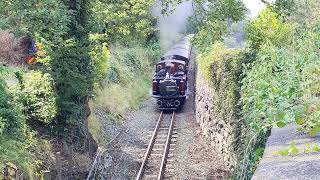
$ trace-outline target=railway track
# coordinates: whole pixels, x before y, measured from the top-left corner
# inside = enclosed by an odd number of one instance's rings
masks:
[[[173,154],[174,148],[176,144],[177,132],[176,128],[174,126],[175,117],[176,113],[174,111],[170,114],[167,114],[162,111],[159,117],[151,138],[138,174],[136,180],[145,180],[149,179],[156,180],[154,179],[160,180],[169,178],[173,176],[174,170],[172,166],[173,160]]]

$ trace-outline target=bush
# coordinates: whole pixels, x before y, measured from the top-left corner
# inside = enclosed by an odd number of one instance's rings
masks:
[[[20,103],[16,102],[14,97],[7,87],[6,83],[0,78],[0,169],[1,169],[0,173],[0,177],[4,177],[2,175],[4,167],[3,167],[6,162],[10,162],[18,164],[18,167],[26,171],[30,179],[31,177],[31,173],[30,164],[32,164],[30,157],[26,149],[29,143],[24,143],[26,130],[27,130],[25,120],[26,119],[23,113]]]
[[[222,43],[218,42],[213,45],[208,53],[204,54],[201,54],[198,61],[199,65],[199,69],[205,78],[212,87],[214,96],[214,110],[213,114],[219,119],[223,120],[226,122],[233,122],[238,120],[238,116],[239,110],[238,102],[240,97],[240,84],[239,82],[241,77],[242,59],[242,55],[240,54],[240,50],[234,49],[229,49],[225,47]]]
[[[318,60],[320,56],[318,52],[319,44],[319,33],[316,26],[301,34],[296,34],[295,38],[288,38],[290,43],[287,40],[285,45],[274,39],[269,40],[268,38],[284,37],[287,32],[287,28],[278,28],[278,30],[270,34],[272,37],[267,36],[258,53],[256,59],[253,63],[247,65],[247,69],[244,72],[245,77],[242,82],[242,97],[241,99],[243,106],[242,114],[254,131],[258,132],[262,129],[270,128],[274,125],[281,127],[285,126],[287,123],[295,121],[300,125],[307,127],[306,131],[320,132],[320,124],[317,120],[318,104],[317,94],[319,94],[319,81],[316,77],[319,75],[318,64]],[[270,19],[266,18],[264,25],[254,23],[258,29],[262,29],[267,24],[271,24],[274,22],[273,18]],[[274,12],[266,11],[262,14],[267,17],[276,16]],[[276,27],[282,26],[278,24]],[[249,37],[254,36],[249,34]],[[288,27],[290,25],[283,25]]]
[[[47,121],[52,118],[48,116],[53,114],[51,107],[52,103],[52,92],[53,92],[51,79],[48,74],[43,74],[39,72],[31,72],[26,74],[22,74],[21,79],[23,83],[18,86],[12,85],[8,88],[3,80],[0,80],[0,169],[4,170],[4,164],[8,162],[15,164],[19,170],[24,171],[24,176],[28,179],[38,179],[40,176],[40,168],[45,169],[44,166],[48,167],[51,166],[53,161],[51,151],[52,151],[50,146],[45,140],[35,137],[35,133],[27,126],[26,121],[27,117],[33,120],[37,120]],[[0,69],[0,74],[6,74],[10,75],[8,79],[14,78],[11,75],[15,70],[9,68],[3,69],[5,70]],[[3,177],[3,171],[0,171],[0,178]]]
[[[93,63],[94,71],[95,82],[95,86],[102,87],[109,68],[110,52],[108,48],[106,43],[104,43],[106,37],[102,34],[90,34],[91,50],[89,54]]]
[[[25,150],[28,148],[28,144],[21,141],[16,140],[12,139],[12,137],[5,136],[1,136],[0,139],[0,168],[6,161],[8,162],[15,163],[17,164],[19,169],[24,170],[27,174],[27,176],[30,180],[32,177],[32,173],[34,169],[33,170],[32,159],[31,154],[27,151]],[[1,170],[0,175],[2,172]],[[3,170],[3,168],[0,169]]]
[[[219,119],[223,120],[224,122],[228,122],[232,123],[238,120],[238,115],[240,110],[238,104],[240,96],[240,79],[242,64],[242,55],[240,54],[240,50],[234,49],[227,49],[223,44],[218,42],[213,45],[208,53],[204,54],[201,54],[198,61],[199,65],[199,69],[205,78],[212,87],[214,96],[214,109],[212,113]],[[241,126],[240,122],[238,126]]]
[[[25,137],[21,138],[15,138],[9,135],[0,136],[0,177],[3,177],[3,171],[5,163],[11,163],[15,164],[20,172],[23,172],[24,179],[41,179],[44,170],[48,169],[48,167],[54,166],[55,161],[51,146],[47,140],[36,138],[32,132],[28,132]]]
[[[108,67],[107,76],[105,80],[105,88],[101,89],[97,89],[96,93],[99,98],[95,99],[95,104],[100,106],[104,108],[111,114],[115,116],[121,115],[129,109],[137,107],[143,99],[149,98],[149,90],[151,82],[151,78],[153,70],[153,65],[156,60],[159,60],[159,50],[156,45],[152,44],[146,48],[141,46],[129,47],[115,46],[111,48],[111,56]]]
[[[273,123],[278,120],[284,121],[288,121],[293,117],[289,116],[285,116],[284,112],[290,108],[292,104],[296,104],[301,96],[301,92],[299,74],[299,69],[296,69],[297,65],[297,59],[294,58],[294,50],[286,47],[281,48],[273,45],[263,45],[256,59],[251,65],[251,69],[245,72],[246,76],[242,82],[242,92],[243,114],[248,123],[258,132],[261,128],[268,128],[272,127]]]
[[[4,81],[0,79],[0,135],[4,134],[10,134],[16,136],[20,136],[25,129],[25,118],[21,111],[20,107],[18,104],[14,104],[13,98],[9,92],[8,91],[6,85]]]
[[[259,50],[262,44],[269,42],[275,45],[281,45],[288,44],[292,40],[293,32],[293,26],[289,24],[285,23],[282,22],[278,14],[274,12],[269,8],[267,8],[262,12],[260,13],[258,18],[254,21],[250,23],[248,27],[246,29],[247,33],[247,39],[251,48],[254,50]]]
[[[91,92],[93,87],[94,77],[94,67],[89,55],[89,48],[86,42],[77,41],[73,39],[69,39],[60,46],[56,48],[54,53],[52,54],[51,59],[49,63],[51,76],[54,80],[55,84],[55,88],[57,95],[57,104],[59,115],[61,125],[65,126],[69,125],[74,126],[82,126],[83,121],[87,118],[89,111],[86,107],[88,100],[88,96]]]
[[[240,76],[241,70],[242,59],[240,55],[240,50],[234,49],[226,49],[228,48],[222,44],[224,43],[217,42],[210,48],[211,50],[206,53],[200,54],[199,60],[199,64],[200,70],[208,81],[216,90],[223,89],[221,87],[225,81],[232,82],[237,82]],[[226,82],[226,84],[230,84],[225,88],[231,87],[230,88],[237,86]]]
[[[246,147],[251,138],[247,132],[248,128],[247,124],[245,123],[240,115],[241,110],[240,101],[241,81],[243,77],[242,74],[243,63],[247,61],[242,53],[240,49],[229,49],[221,43],[215,43],[206,54],[201,54],[199,58],[198,57],[199,70],[211,86],[213,97],[211,97],[214,102],[213,106],[214,108],[209,111],[214,115],[213,119],[218,119],[230,124],[233,130],[232,135],[234,135],[232,143],[238,163],[233,172],[234,176],[238,176],[240,170],[239,170],[242,165]],[[256,153],[255,158],[262,153]],[[252,168],[251,164],[256,163],[251,161],[250,168]],[[241,179],[238,177],[234,178],[237,179]]]
[[[49,125],[53,121],[57,114],[56,95],[53,86],[53,80],[50,75],[46,73],[36,72],[30,72],[23,75],[22,85],[21,83],[19,89],[17,89],[16,92],[18,94],[20,102],[24,105],[26,114],[29,120],[34,121],[39,121]]]
[[[96,88],[95,90],[96,98],[90,102],[90,108],[95,112],[105,112],[109,119],[101,119],[96,113],[92,113],[89,117],[88,125],[90,130],[98,144],[104,145],[105,139],[109,137],[109,132],[105,132],[102,127],[105,122],[109,120],[117,122],[122,121],[125,113],[132,109],[136,109],[140,107],[141,103],[150,97],[149,93],[150,91],[152,74],[154,70],[153,64],[160,59],[160,47],[158,43],[152,43],[145,47],[137,45],[130,47],[117,46],[111,47],[111,55],[107,65],[108,67],[107,75],[105,78],[103,88]]]

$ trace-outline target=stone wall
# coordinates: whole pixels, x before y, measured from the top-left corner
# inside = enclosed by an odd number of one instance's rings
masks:
[[[235,125],[235,112],[231,109],[229,119],[227,120],[220,117],[221,113],[220,108],[216,106],[215,100],[219,94],[215,94],[213,88],[208,83],[200,71],[198,71],[196,78],[196,95],[195,99],[196,111],[196,117],[197,121],[200,125],[203,133],[209,140],[211,145],[216,152],[218,157],[219,156],[222,158],[225,165],[229,168],[233,169],[236,164],[236,156],[234,151],[235,147]]]

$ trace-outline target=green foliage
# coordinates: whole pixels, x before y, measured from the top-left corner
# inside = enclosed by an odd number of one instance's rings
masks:
[[[274,11],[278,14],[284,19],[288,17],[295,12],[296,8],[297,8],[296,5],[295,0],[279,0],[275,1],[275,2],[272,7],[273,11]]]
[[[318,72],[316,66],[319,56],[317,52],[317,44],[320,40],[312,31],[297,41],[292,45],[279,47],[272,44],[264,45],[258,54],[256,61],[250,64],[245,72],[245,77],[243,81],[242,92],[243,114],[250,125],[257,130],[264,127],[271,127],[274,123],[283,127],[286,123],[294,121],[303,126],[306,131],[310,131],[311,135],[317,134],[320,130],[318,127],[319,122],[318,101],[315,96],[319,91],[319,82],[313,77],[317,77]]]
[[[240,21],[245,17],[245,13],[247,9],[246,9],[245,5],[242,1],[238,0],[219,0],[209,5],[211,9],[210,16],[210,18],[217,19],[224,21],[230,20],[235,22]]]
[[[196,2],[196,9],[195,16],[192,16],[190,20],[189,19],[192,31],[196,33],[193,41],[195,45],[200,49],[198,50],[204,51],[209,50],[212,45],[217,41],[221,41],[224,35],[228,34],[228,27],[231,23],[241,21],[245,16],[246,8],[242,1],[236,0],[216,0],[218,1],[208,3],[208,7],[204,8],[203,5],[203,1]]]
[[[0,135],[5,134],[9,134],[17,137],[22,135],[25,129],[25,118],[21,111],[21,107],[17,104],[14,103],[12,95],[8,92],[8,90],[4,81],[0,79]]]
[[[89,49],[83,44],[74,40],[69,40],[55,50],[56,53],[52,56],[54,60],[50,62],[50,67],[52,70],[51,75],[55,82],[56,89],[58,96],[57,100],[58,106],[59,117],[63,120],[61,123],[65,123],[73,125],[77,125],[81,119],[86,118],[86,113],[84,105],[87,101],[87,97],[92,89],[93,78],[92,71],[93,67],[90,61],[89,53]]]
[[[33,168],[35,164],[27,150],[26,150],[30,145],[25,139],[27,130],[25,120],[26,118],[22,110],[22,106],[16,100],[15,94],[11,92],[7,87],[4,81],[0,78],[0,166],[3,170],[3,163],[9,162],[17,164],[19,168],[24,171],[29,179],[32,179],[33,172]],[[0,170],[0,177],[3,172]]]
[[[319,144],[306,144],[306,146],[304,147],[298,148],[293,141],[289,146],[288,148],[277,151],[274,155],[277,156],[283,156],[294,155],[306,153],[320,152],[320,148]]]
[[[303,153],[318,152],[316,148],[319,147],[318,144],[314,144],[314,146],[311,146],[311,144],[306,144],[306,148],[305,146],[304,150],[298,148],[295,144],[295,142],[291,142],[288,148],[286,149],[279,150],[275,155],[286,156],[290,155],[294,155]]]
[[[298,148],[295,144],[296,143],[292,142],[289,147],[289,151],[288,149],[289,154],[293,155],[294,154],[298,154],[299,153],[299,149]]]
[[[56,99],[56,95],[53,88],[53,80],[49,74],[38,72],[30,72],[23,75],[22,84],[16,89],[16,93],[19,97],[19,101],[24,105],[25,113],[29,120],[34,121],[39,121],[44,123],[49,124],[53,121],[57,114]]]
[[[111,57],[108,65],[109,67],[105,81],[105,87],[101,89],[97,90],[97,97],[94,102],[96,106],[102,107],[114,117],[118,117],[123,115],[128,109],[136,108],[139,107],[141,101],[149,97],[150,81],[154,68],[152,65],[160,58],[159,54],[160,47],[157,49],[150,49],[145,47],[137,46],[129,47],[117,46],[113,46],[111,53]],[[156,45],[150,45],[151,47]]]
[[[244,72],[246,76],[242,81],[242,98],[243,108],[242,112],[249,125],[258,131],[262,128],[271,127],[275,123],[280,127],[284,127],[286,123],[291,121],[292,117],[294,117],[293,113],[294,105],[297,104],[302,94],[302,90],[299,83],[300,78],[299,75],[299,71],[296,67],[293,57],[293,50],[273,46],[272,44],[268,46],[263,46],[260,51],[256,60],[250,65],[250,69]]]
[[[0,139],[0,163],[10,162],[18,164],[18,167],[24,171],[29,179],[33,179],[33,172],[35,167],[34,166],[32,159],[33,159],[31,155],[26,149],[30,147],[30,144],[26,143],[23,142],[18,140],[12,139],[12,137],[5,136],[1,136]],[[1,171],[0,174],[2,173]]]
[[[51,162],[53,161],[53,156],[51,146],[46,140],[39,139],[35,138],[34,133],[28,132],[25,137],[21,138],[17,138],[7,135],[0,136],[0,168],[3,169],[3,165],[8,162],[16,165],[18,169],[24,173],[24,177],[31,180],[34,179],[41,179],[42,175],[42,170],[47,167],[52,166]],[[0,171],[0,177],[2,177],[4,171]]]
[[[237,122],[236,126],[240,128],[235,132],[240,134],[235,139],[235,145],[238,146],[236,152],[240,151],[243,147],[242,146],[243,142],[241,142],[242,135],[241,128],[244,127],[242,122],[238,121],[240,108],[238,104],[240,96],[240,78],[242,65],[242,55],[238,49],[229,49],[219,42],[217,42],[211,46],[210,51],[200,54],[198,58],[198,69],[204,77],[212,91],[213,107],[214,107],[211,111],[215,118],[219,119],[224,122],[229,123]]]
[[[151,40],[155,30],[155,19],[151,14],[150,10],[154,4],[154,0],[145,1],[137,0],[118,2],[120,1],[84,0],[29,0],[23,1],[12,0],[0,2],[0,29],[11,29],[17,37],[30,36],[38,42],[42,43],[47,56],[39,61],[44,65],[29,67],[37,71],[25,74],[20,73],[19,80],[21,84],[11,93],[1,80],[0,85],[0,167],[6,160],[17,164],[19,168],[26,172],[31,180],[38,169],[44,170],[43,159],[50,159],[46,154],[38,153],[37,149],[42,152],[41,145],[30,141],[29,134],[33,130],[26,128],[26,116],[31,123],[39,121],[45,124],[50,124],[50,132],[40,131],[54,138],[58,133],[59,137],[64,137],[68,143],[72,143],[73,151],[84,153],[89,146],[85,146],[91,135],[87,133],[86,120],[90,112],[88,105],[89,96],[93,94],[93,86],[102,88],[97,94],[101,96],[106,109],[110,110],[110,114],[117,116],[129,109],[138,107],[141,101],[147,98],[150,86],[151,66],[160,57],[159,46],[156,42],[145,47],[136,47],[116,46],[111,57],[109,50],[113,48],[112,43],[117,43],[130,45],[134,39],[137,45]],[[17,140],[11,135],[18,135],[24,138]],[[41,138],[34,138],[34,141],[40,142]],[[115,104],[119,106],[113,108]],[[38,72],[40,69],[43,73]]]
[[[307,29],[309,29],[315,27],[319,23],[320,17],[318,12],[320,11],[320,1],[316,0],[303,0],[305,1],[294,0],[294,11],[291,12],[290,16],[284,18],[288,22],[290,22],[295,23],[297,27],[296,31],[300,34],[305,33]]]
[[[258,147],[253,150],[253,154],[252,152],[249,158],[250,159],[248,165],[248,172],[247,170],[248,176],[252,176],[254,173],[256,169],[256,165],[260,160],[262,157],[264,153],[264,148],[258,146]]]
[[[105,1],[100,0],[96,0],[91,3],[92,9],[91,8],[93,18],[91,22],[92,26],[100,32],[104,32],[108,37],[111,42],[119,42],[126,43],[132,40],[138,40],[142,41],[144,40],[155,31],[154,24],[156,23],[155,19],[152,15],[150,10],[156,1],[152,0],[135,0],[125,1],[121,0],[121,2],[109,0]]]
[[[90,108],[94,111],[98,110],[99,111],[104,110],[107,114],[109,119],[118,122],[122,122],[124,114],[130,110],[139,108],[142,102],[150,97],[149,93],[152,75],[154,71],[153,65],[160,59],[160,48],[159,43],[152,43],[144,47],[137,45],[129,47],[125,47],[119,45],[111,47],[111,55],[108,64],[108,69],[106,78],[103,82],[103,87],[95,89],[95,97],[90,104]],[[103,130],[103,124],[106,121],[101,121],[99,117],[94,113],[92,113],[89,118],[89,129],[92,134],[99,145],[104,146],[106,138],[108,138],[109,134]]]
[[[61,36],[65,35],[68,30],[68,25],[71,21],[69,16],[71,12],[67,10],[67,8],[61,1],[51,0],[27,0],[23,1],[15,0],[10,1],[1,1],[0,4],[0,23],[0,29],[13,29],[20,35],[30,34],[34,37],[41,37],[45,39],[50,40],[61,38]]]
[[[300,126],[302,130],[311,135],[315,135],[320,132],[319,119],[319,100],[317,96],[319,92],[319,84],[317,79],[318,75],[317,65],[319,58],[319,18],[316,14],[315,1],[307,5],[299,1],[294,1],[295,7],[292,7],[296,13],[287,13],[289,1],[285,1],[280,0],[274,5],[264,10],[247,28],[247,36],[249,48],[246,49],[245,55],[243,75],[241,91],[241,115],[248,126],[248,131],[247,138],[254,139],[245,143],[248,148],[248,152],[243,156],[242,165],[245,165],[240,176],[250,179],[253,173],[252,168],[256,166],[257,162],[253,163],[255,147],[257,143],[265,142],[267,134],[259,135],[274,126],[283,127],[292,122],[296,122]],[[285,156],[303,152],[292,143],[289,148],[280,151],[276,154]],[[313,11],[309,11],[301,10],[306,8]],[[307,18],[308,16],[313,17],[313,19]]]
[[[320,152],[320,146],[317,144],[315,144],[312,149],[314,152]]]
[[[131,81],[136,77],[140,75],[144,75],[146,72],[150,73],[150,66],[160,58],[161,57],[156,57],[152,54],[160,54],[156,52],[153,52],[150,50],[146,48],[137,46],[136,47],[128,48],[124,48],[120,46],[121,47],[114,47],[110,61],[111,70],[108,73],[107,80],[108,78],[109,82],[126,84],[127,83]]]
[[[108,48],[106,43],[104,43],[104,35],[96,34],[91,34],[90,36],[90,40],[92,49],[89,53],[90,56],[92,60],[94,71],[95,82],[97,86],[102,86],[104,80],[107,75],[107,74],[109,67],[110,52]]]
[[[207,80],[209,84],[211,84],[215,92],[218,96],[215,100],[217,108],[219,110],[219,114],[221,114],[222,119],[228,118],[230,114],[231,115],[237,113],[237,103],[240,97],[239,93],[240,89],[239,78],[241,73],[241,69],[242,59],[240,55],[240,50],[228,49],[221,43],[216,43],[211,47],[211,51],[207,53],[201,54],[198,59],[199,63],[199,69]]]
[[[218,42],[211,46],[211,48],[210,52],[206,53],[200,54],[199,59],[199,64],[200,70],[205,76],[210,83],[212,82],[215,88],[219,87],[219,83],[224,80],[224,77],[222,73],[227,73],[229,76],[229,73],[234,73],[228,71],[234,71],[235,74],[239,73],[239,71],[241,67],[241,62],[239,56],[240,50],[228,49],[223,45],[223,43]]]
[[[269,42],[273,44],[274,45],[282,45],[290,43],[292,35],[293,35],[293,29],[292,25],[288,24],[282,22],[277,13],[273,12],[270,8],[266,8],[263,12],[260,13],[258,18],[249,24],[249,25],[246,30],[247,32],[247,39],[252,49],[256,50],[260,49],[262,45]]]
[[[236,168],[233,173],[233,178],[231,179],[251,179],[255,171],[260,160],[263,156],[264,151],[268,136],[270,135],[270,130],[266,129],[262,129],[261,131],[257,132],[252,131],[247,125],[243,125],[244,129],[242,129],[243,137],[244,137],[241,142],[242,143],[242,149],[239,149],[238,154],[237,153],[238,157],[239,164]]]
[[[249,134],[258,134],[274,126],[283,127],[292,122],[296,122],[303,131],[313,136],[317,135],[320,131],[319,114],[319,87],[318,78],[319,46],[319,16],[316,15],[317,7],[315,2],[311,2],[306,6],[302,6],[301,1],[294,1],[296,13],[286,14],[287,4],[281,4],[286,1],[279,2],[264,10],[256,20],[251,23],[247,29],[247,36],[250,46],[245,54],[246,60],[244,66],[241,93],[242,116],[248,126],[249,133],[248,138],[253,136]],[[292,144],[286,149],[281,150],[276,154],[283,156],[297,154],[303,151]],[[244,156],[243,162],[249,161],[249,168],[252,161],[252,156]],[[252,139],[263,142],[266,136],[260,136]],[[251,177],[252,173],[249,171],[245,173],[248,179]],[[303,10],[298,6],[312,10],[308,12]],[[256,143],[246,143],[245,145],[249,147]],[[311,145],[305,152],[313,151]],[[251,152],[248,154],[253,154],[255,148],[251,148]],[[314,19],[305,18],[309,16]]]
[[[217,20],[216,21],[210,20],[211,21],[206,21],[204,25],[203,24],[201,29],[200,27],[199,30],[193,40],[193,42],[200,50],[205,51],[207,50],[208,52],[207,48],[210,47],[213,42],[222,41],[222,37],[227,33],[227,27],[225,22]]]

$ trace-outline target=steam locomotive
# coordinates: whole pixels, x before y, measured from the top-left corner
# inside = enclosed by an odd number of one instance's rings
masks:
[[[183,103],[187,96],[188,66],[190,59],[192,46],[190,41],[193,36],[192,34],[183,38],[176,44],[170,48],[156,65],[156,71],[153,78],[152,96],[157,99],[157,104],[159,109],[166,110],[175,110],[179,108]]]

